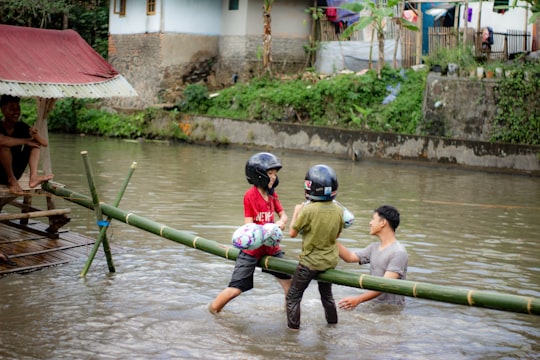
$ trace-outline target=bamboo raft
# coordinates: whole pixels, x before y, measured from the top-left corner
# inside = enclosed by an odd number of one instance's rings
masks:
[[[7,206],[11,207],[11,212],[0,211],[0,271],[0,276],[12,273],[21,273],[38,270],[44,267],[53,266],[67,263],[83,256],[87,256],[88,248],[94,244],[95,240],[67,231],[60,231],[61,227],[69,222],[70,209],[55,209],[50,194],[42,191],[41,187],[32,188],[28,187],[28,177],[26,173],[19,182],[23,190],[23,194],[12,194],[6,186],[0,184],[0,210]],[[43,210],[34,206],[32,202],[34,196],[46,198],[47,209]],[[48,218],[48,224],[36,221],[37,218]]]
[[[4,261],[0,261],[0,276],[15,273],[25,273],[41,269],[45,267],[56,266],[87,257],[90,250],[95,242],[95,240],[70,231],[60,231],[55,238],[51,238],[46,230],[48,225],[42,222],[32,221],[25,225],[20,225],[18,221],[11,220],[6,222],[0,222],[0,252],[9,256],[9,262]]]

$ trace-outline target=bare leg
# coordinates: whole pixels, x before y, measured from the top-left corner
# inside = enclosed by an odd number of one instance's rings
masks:
[[[42,183],[52,179],[54,175],[50,174],[41,176],[42,175],[38,175],[38,167],[40,152],[39,148],[33,148],[30,153],[29,164],[30,172],[30,176],[29,185],[32,189]]]
[[[278,282],[282,287],[284,292],[285,300],[285,304],[284,302],[285,308],[285,312],[287,309],[286,305],[287,297],[288,293],[291,286],[292,280],[293,279],[284,279],[276,278]]]
[[[8,147],[0,147],[0,163],[4,170],[6,174],[8,185],[9,190],[13,193],[22,193],[22,189],[17,180],[14,174],[12,164],[12,158],[11,149]]]
[[[285,296],[287,296],[288,293],[291,286],[292,280],[293,279],[281,279],[277,278],[278,282],[282,287],[284,291]]]
[[[236,297],[241,294],[241,290],[237,288],[228,287],[222,291],[213,301],[209,306],[210,312],[215,313],[219,313],[226,304],[230,301]]]

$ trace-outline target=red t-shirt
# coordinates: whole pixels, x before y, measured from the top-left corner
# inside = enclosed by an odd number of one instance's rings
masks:
[[[253,186],[245,192],[243,201],[244,203],[244,216],[253,218],[254,223],[261,225],[274,222],[274,214],[282,212],[283,208],[275,191],[273,195],[268,195],[268,201],[265,201],[261,194],[259,192],[256,186]],[[273,255],[280,251],[279,245],[275,246],[268,246],[264,245],[254,250],[241,250],[246,253],[257,258],[267,255]]]

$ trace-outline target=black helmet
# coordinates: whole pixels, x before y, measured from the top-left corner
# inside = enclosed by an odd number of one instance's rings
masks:
[[[277,176],[271,190],[267,188],[270,180],[267,174],[267,170],[275,169],[279,171],[282,167],[280,160],[273,154],[265,152],[261,152],[250,157],[247,162],[245,168],[245,173],[247,180],[249,183],[266,190],[272,195],[274,188],[277,188],[279,182]]]
[[[337,194],[338,184],[337,177],[333,169],[326,165],[316,165],[311,167],[306,174],[304,185],[306,199],[314,201],[329,201],[334,199]]]

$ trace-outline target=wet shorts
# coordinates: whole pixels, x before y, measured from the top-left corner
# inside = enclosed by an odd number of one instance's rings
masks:
[[[258,262],[258,259],[241,251],[238,256],[231,280],[228,286],[239,289],[243,292],[247,291],[253,288],[253,275]],[[270,270],[262,269],[263,272],[269,273],[280,279],[292,279],[290,275],[277,272]],[[283,258],[285,256],[282,250],[272,256],[279,258]]]

